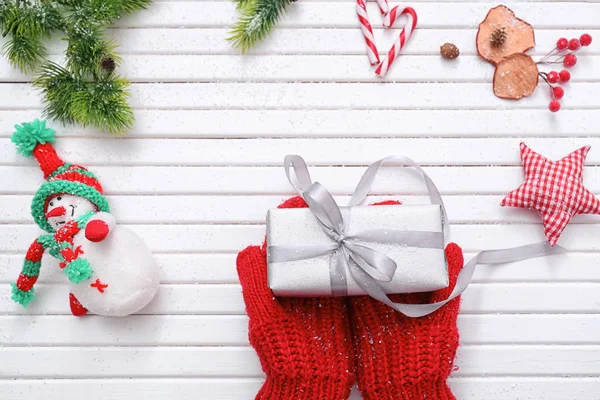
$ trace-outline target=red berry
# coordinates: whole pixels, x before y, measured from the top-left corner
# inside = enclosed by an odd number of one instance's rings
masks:
[[[567,54],[564,58],[564,59],[563,63],[565,67],[571,67],[577,64],[577,57],[573,54]]]
[[[575,38],[574,38],[569,41],[568,48],[573,51],[574,51],[578,50],[581,46],[581,44],[579,40]]]
[[[562,70],[559,74],[559,78],[561,83],[565,83],[569,81],[571,77],[571,76],[570,72],[566,70]]]
[[[552,71],[547,74],[547,78],[550,83],[557,83],[559,80],[559,75],[556,71]]]
[[[567,39],[565,38],[561,38],[559,39],[558,39],[556,47],[560,50],[563,50],[567,48],[569,43]]]
[[[560,110],[561,106],[559,101],[555,100],[554,100],[549,103],[549,110],[552,112],[556,112]]]
[[[564,95],[564,89],[560,87],[553,87],[552,90],[554,98],[558,100],[559,99],[561,99]]]
[[[592,42],[592,36],[586,33],[586,34],[581,35],[580,39],[579,39],[582,46],[589,46]]]

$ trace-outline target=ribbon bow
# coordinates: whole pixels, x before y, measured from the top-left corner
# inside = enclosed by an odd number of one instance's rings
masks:
[[[330,273],[333,296],[347,295],[346,279],[345,272],[347,267],[356,281],[365,292],[369,293],[371,288],[377,283],[373,281],[390,282],[394,276],[397,267],[396,262],[387,256],[368,247],[357,243],[357,241],[368,242],[391,242],[411,245],[405,239],[409,239],[413,236],[409,232],[392,230],[380,230],[362,232],[350,237],[345,232],[345,225],[341,210],[329,192],[319,183],[315,181],[302,195],[323,230],[335,243],[332,247],[326,248],[325,252],[334,252],[337,256],[336,262],[331,264]],[[443,247],[443,236],[434,232],[414,232],[425,235],[430,233],[432,238],[427,245],[438,248]],[[271,251],[270,256],[274,256]]]
[[[290,183],[304,199],[323,230],[334,242],[328,245],[312,246],[268,246],[269,262],[294,261],[334,253],[338,256],[330,265],[330,275],[332,294],[336,296],[347,294],[347,284],[346,269],[348,269],[359,287],[371,297],[410,317],[419,317],[427,315],[435,311],[464,292],[472,279],[477,264],[500,264],[562,253],[566,250],[559,246],[552,247],[545,241],[512,248],[483,251],[474,256],[462,269],[452,292],[446,300],[430,304],[412,304],[394,303],[383,290],[379,282],[390,282],[394,276],[397,266],[391,258],[357,242],[366,242],[393,243],[413,247],[444,248],[444,239],[448,234],[446,211],[440,193],[432,180],[421,167],[409,158],[395,156],[384,158],[370,165],[359,182],[350,201],[349,206],[358,205],[366,199],[379,169],[385,163],[393,162],[413,167],[419,171],[424,178],[432,204],[440,204],[442,221],[442,232],[406,231],[384,229],[360,232],[351,236],[346,235],[344,220],[341,210],[327,189],[317,182],[313,183],[304,160],[298,155],[287,155],[284,161],[286,174]],[[292,168],[296,176],[291,175]]]

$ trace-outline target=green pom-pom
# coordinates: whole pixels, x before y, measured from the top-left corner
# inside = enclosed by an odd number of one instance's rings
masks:
[[[12,294],[11,299],[15,302],[21,305],[25,308],[32,301],[34,297],[34,290],[33,288],[28,291],[24,291],[18,288],[16,284],[12,282]]]
[[[27,157],[31,157],[34,149],[38,143],[41,144],[52,143],[55,139],[55,131],[46,127],[46,121],[36,119],[34,121],[15,126],[16,131],[12,135],[11,140],[17,147],[17,151],[21,154]]]
[[[77,284],[91,277],[93,273],[89,261],[83,258],[78,258],[69,263],[63,270],[66,275],[70,281]]]

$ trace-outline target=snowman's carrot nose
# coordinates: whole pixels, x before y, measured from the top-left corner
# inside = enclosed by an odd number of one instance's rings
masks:
[[[65,207],[61,206],[59,207],[53,208],[52,210],[48,211],[45,215],[46,218],[54,217],[63,216],[66,214],[66,210]]]

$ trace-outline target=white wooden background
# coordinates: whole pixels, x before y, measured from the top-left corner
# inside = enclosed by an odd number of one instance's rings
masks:
[[[600,193],[600,3],[536,1],[509,4],[519,16],[535,25],[538,56],[551,49],[559,36],[573,37],[589,31],[597,41],[582,53],[558,115],[547,112],[548,93],[542,88],[530,98],[515,103],[494,98],[491,87],[493,67],[476,57],[474,45],[477,24],[495,2],[412,1],[419,15],[420,27],[384,82],[376,78],[367,60],[352,1],[299,0],[271,37],[256,49],[253,56],[240,57],[224,40],[236,16],[232,2],[208,1],[157,2],[148,10],[123,20],[110,32],[122,45],[124,65],[120,70],[132,79],[132,101],[138,121],[133,133],[122,140],[74,128],[61,129],[57,147],[66,160],[89,166],[101,179],[118,220],[134,229],[149,243],[161,268],[163,284],[155,301],[139,315],[118,319],[95,317],[76,318],[69,315],[65,280],[48,256],[34,302],[26,311],[10,301],[8,284],[17,278],[25,251],[38,232],[29,214],[29,202],[43,179],[35,162],[17,155],[9,139],[14,124],[40,116],[41,101],[25,77],[0,60],[0,285],[0,399],[56,399],[67,400],[178,399],[251,400],[264,379],[257,359],[247,340],[247,320],[234,265],[237,250],[263,240],[265,211],[292,194],[280,164],[287,153],[301,153],[313,167],[313,176],[344,199],[368,163],[390,153],[407,155],[425,165],[445,196],[452,224],[452,238],[469,253],[544,239],[540,219],[531,212],[498,206],[503,194],[519,185],[523,177],[518,151],[521,139],[546,156],[558,158],[583,145],[592,145],[584,182],[594,193]],[[573,253],[496,268],[480,267],[475,282],[465,293],[459,323],[462,340],[450,386],[460,400],[542,399],[547,400],[599,400],[600,391],[600,216],[576,217],[560,241]],[[416,175],[386,169],[375,186],[379,195],[395,194],[404,202],[424,202],[424,188]],[[439,57],[439,46],[446,41],[457,43],[462,53],[459,59],[448,63]],[[394,35],[377,30],[382,51]],[[374,26],[379,26],[375,4],[369,4]],[[58,42],[50,50],[59,57],[62,47]]]

